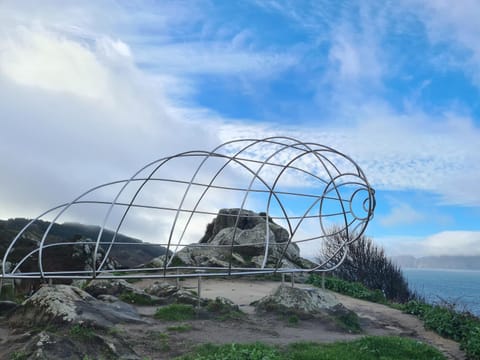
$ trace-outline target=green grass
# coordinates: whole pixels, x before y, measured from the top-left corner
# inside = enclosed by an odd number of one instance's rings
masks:
[[[182,360],[280,360],[287,359],[282,357],[281,353],[273,347],[259,343],[254,344],[229,344],[220,346],[208,344],[199,347],[195,353],[178,358]]]
[[[444,360],[445,358],[439,351],[421,342],[406,338],[394,337],[367,337],[351,342],[340,342],[329,344],[305,343],[297,343],[280,350],[276,347],[260,343],[252,344],[231,344],[219,346],[210,344],[199,347],[194,353],[178,358],[182,360],[323,360],[370,360],[374,359],[389,360]]]
[[[385,297],[380,290],[371,290],[366,287],[360,283],[354,283],[337,278],[333,277],[325,277],[325,288],[336,292],[350,296],[356,298],[373,302],[385,304],[387,302]],[[320,287],[322,286],[322,277],[318,275],[313,274],[308,278],[307,282],[315,286]]]
[[[10,354],[10,360],[26,360],[27,358],[27,354],[25,352],[21,351],[16,351]]]
[[[161,320],[172,321],[182,321],[189,320],[194,318],[196,314],[194,307],[192,305],[184,304],[171,304],[157,309],[154,315],[154,317]]]

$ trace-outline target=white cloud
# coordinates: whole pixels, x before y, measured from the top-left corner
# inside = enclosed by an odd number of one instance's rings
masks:
[[[480,16],[480,8],[478,2],[474,0],[465,0],[460,2],[454,3],[444,0],[430,0],[426,1],[408,0],[404,2],[408,8],[420,18],[425,26],[430,42],[435,45],[442,45],[447,47],[449,51],[437,58],[434,64],[443,70],[450,68],[459,68],[471,76],[478,86],[480,84],[480,43],[478,40],[480,36],[480,23],[477,21]]]
[[[480,255],[480,231],[443,231],[424,237],[395,236],[387,237],[376,237],[375,242],[383,246],[389,256],[402,255],[412,255],[416,257],[431,256],[469,256]]]
[[[390,213],[384,215],[380,215],[379,221],[383,226],[387,226],[408,225],[417,223],[425,220],[425,215],[416,210],[410,205],[406,203],[398,203],[393,205],[393,207]]]
[[[4,37],[0,49],[0,73],[14,82],[23,85],[52,91],[63,92],[104,101],[110,97],[109,75],[108,70],[98,59],[92,51],[78,42],[73,41],[61,35],[41,30],[31,30],[24,28],[18,28],[10,32],[12,36]]]
[[[480,130],[468,118],[446,114],[440,118],[432,117],[420,112],[408,114],[399,114],[387,108],[379,106],[375,103],[366,103],[356,114],[352,114],[349,127],[342,127],[333,125],[304,128],[263,124],[230,123],[222,126],[219,136],[223,141],[231,138],[234,134],[238,137],[264,137],[287,134],[300,139],[325,144],[344,152],[355,160],[364,171],[373,188],[388,190],[418,190],[427,191],[439,195],[439,203],[461,205],[476,206],[480,205],[480,192],[475,179],[480,178],[480,154],[477,150],[477,146],[480,142]]]
[[[432,255],[480,255],[480,232],[476,231],[444,231],[427,237],[422,243],[423,251],[425,254]]]
[[[164,44],[160,44],[154,48],[144,49],[136,58],[137,61],[148,66],[152,69],[161,73],[171,73],[184,75],[199,74],[212,74],[231,75],[248,74],[254,77],[263,77],[275,72],[282,71],[298,62],[294,54],[286,53],[281,53],[257,52],[241,49],[229,48],[231,43],[203,43]],[[232,41],[236,41],[235,37]]]

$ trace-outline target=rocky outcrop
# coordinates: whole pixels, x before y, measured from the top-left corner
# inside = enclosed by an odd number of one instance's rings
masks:
[[[195,305],[199,304],[203,304],[208,301],[205,299],[199,299],[198,295],[192,291],[187,290],[180,287],[175,286],[165,282],[156,281],[151,285],[145,289],[145,292],[158,298],[161,299],[162,304],[180,303],[185,304]]]
[[[63,332],[44,330],[28,338],[31,339],[21,346],[16,348],[13,354],[21,354],[21,359],[29,360],[38,359],[67,359],[71,360],[100,359],[137,360],[143,359],[134,352],[134,350],[123,339],[113,334],[103,334],[87,328],[83,329],[83,334],[77,332],[76,328],[72,328]]]
[[[130,305],[120,301],[109,303],[98,300],[86,292],[78,288],[66,285],[54,285],[52,286],[43,286],[10,315],[9,322],[12,326],[22,328],[37,326],[44,327],[48,324],[71,325],[86,325],[106,329],[117,323],[126,322],[143,322],[135,309]]]
[[[347,308],[339,302],[333,293],[317,288],[296,288],[289,286],[281,285],[271,294],[253,303],[257,313],[272,313],[284,316],[295,316],[301,319],[318,318],[331,322],[333,326],[352,333],[362,332],[357,314]]]
[[[249,210],[231,209],[222,209],[211,223],[207,225],[206,233],[198,243],[190,245],[177,252],[171,264],[176,265],[182,265],[208,267],[229,267],[230,261],[233,267],[262,267],[264,260],[267,233],[269,238],[268,257],[266,263],[267,267],[275,267],[278,262],[281,268],[301,268],[309,265],[307,260],[301,258],[298,246],[292,243],[288,244],[289,236],[288,231],[276,223],[270,218],[266,220],[266,214],[253,212]],[[164,264],[164,257],[154,259],[150,265],[161,268]]]
[[[102,279],[100,280],[92,280],[85,286],[84,290],[91,295],[99,299],[102,295],[104,299],[108,299],[107,301],[112,302],[112,296],[126,302],[139,305],[150,305],[161,304],[165,303],[161,299],[142,290],[122,279],[114,279],[112,280]],[[109,296],[108,298],[104,296]]]

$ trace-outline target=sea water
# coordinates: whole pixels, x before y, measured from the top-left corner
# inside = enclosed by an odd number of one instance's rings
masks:
[[[446,301],[451,304],[455,304],[458,310],[467,310],[480,317],[480,271],[461,270],[427,269],[402,269],[403,272],[408,282],[411,289],[415,291],[421,296],[425,297],[425,300],[430,303],[441,303]]]

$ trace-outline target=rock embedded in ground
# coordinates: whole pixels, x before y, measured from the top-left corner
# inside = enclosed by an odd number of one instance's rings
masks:
[[[253,303],[257,311],[285,313],[292,313],[305,316],[319,314],[331,309],[340,304],[336,298],[332,293],[316,288],[297,288],[286,285],[280,285],[273,293]]]
[[[253,303],[257,312],[272,313],[289,316],[294,315],[302,319],[318,317],[322,318],[331,322],[338,327],[350,333],[357,333],[361,331],[357,315],[352,311],[348,309],[340,303],[333,293],[317,288],[297,288],[285,285],[280,285],[273,293]]]
[[[99,328],[107,329],[118,323],[139,323],[143,322],[134,307],[120,301],[112,303],[107,303],[96,299],[86,292],[78,288],[66,285],[53,285],[51,286],[43,286],[12,313],[9,316],[8,320],[11,326],[20,328],[37,327],[44,327],[49,324],[77,325],[87,325]]]

